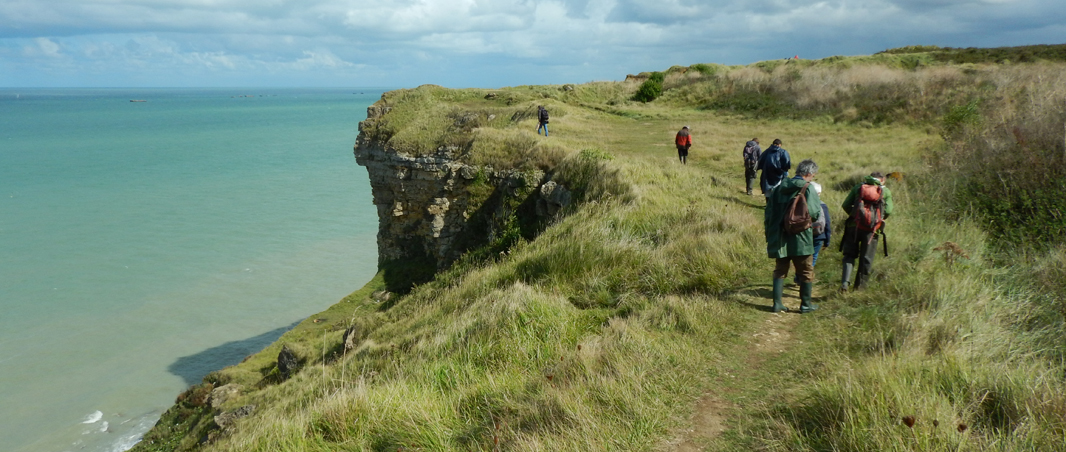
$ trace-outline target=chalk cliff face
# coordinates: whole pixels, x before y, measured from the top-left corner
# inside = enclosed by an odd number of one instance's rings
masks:
[[[368,108],[367,120],[360,123],[360,132],[354,150],[357,163],[367,168],[379,219],[378,243],[379,263],[412,259],[428,259],[436,262],[437,268],[444,268],[467,250],[492,241],[500,233],[499,229],[513,219],[514,215],[551,215],[570,201],[564,189],[550,182],[545,188],[546,174],[538,170],[496,170],[491,167],[472,166],[461,162],[459,148],[442,146],[431,152],[422,151],[420,156],[407,155],[369,138],[363,130],[367,125],[387,114],[389,109],[380,103]]]

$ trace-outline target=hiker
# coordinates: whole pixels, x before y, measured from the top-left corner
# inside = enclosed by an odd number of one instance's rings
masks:
[[[678,152],[679,159],[682,164],[688,164],[686,162],[689,150],[692,144],[691,137],[688,126],[686,125],[675,135],[675,142]]]
[[[756,137],[746,143],[742,154],[745,168],[746,190],[747,195],[753,195],[753,186],[756,176],[756,168],[762,152],[759,143],[759,139]]]
[[[548,136],[548,128],[549,116],[548,112],[544,106],[538,106],[538,119],[539,125],[537,130],[538,136],[543,128],[545,138]]]
[[[762,153],[757,163],[756,170],[761,170],[760,184],[764,196],[769,198],[771,191],[783,181],[788,178],[788,172],[791,167],[791,162],[790,157],[787,151],[779,146],[783,143],[780,139],[775,139],[770,147],[766,151]]]
[[[830,242],[831,236],[831,220],[827,204],[823,200],[820,204],[822,214],[817,220],[812,222],[811,229],[812,227],[813,243],[812,268],[816,267],[820,250],[827,248]],[[821,197],[822,189],[821,185],[816,182],[811,182],[811,186],[815,188],[816,193]],[[793,281],[796,285],[800,283],[798,273]]]
[[[812,261],[812,266],[816,266],[820,250],[828,248],[831,238],[831,219],[828,206],[825,202],[821,202],[820,206],[822,210],[822,215],[817,221],[812,224],[812,231],[814,235],[814,251]],[[822,191],[822,186],[816,182],[811,182],[820,198]]]
[[[890,216],[893,209],[893,204],[890,190],[885,186],[883,173],[875,171],[865,178],[863,182],[853,187],[841,206],[849,215],[845,223],[844,235],[841,244],[843,255],[843,267],[840,291],[849,291],[855,259],[859,258],[858,272],[853,289],[858,289],[865,285],[872,268],[873,261],[877,251],[878,235],[883,233],[884,220]]]
[[[809,159],[803,161],[797,166],[796,177],[782,181],[768,197],[764,213],[764,225],[768,257],[776,260],[773,275],[773,312],[789,311],[782,303],[784,284],[790,265],[794,267],[799,280],[801,302],[800,313],[806,313],[816,310],[818,306],[811,302],[814,276],[813,261],[813,232],[810,225],[822,215],[821,201],[815,188],[810,184],[818,170],[817,164]]]

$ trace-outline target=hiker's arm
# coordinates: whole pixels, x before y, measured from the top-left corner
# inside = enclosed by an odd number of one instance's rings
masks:
[[[849,193],[841,205],[843,210],[850,216],[851,215],[851,211],[854,206],[854,199],[857,194],[857,187],[854,187]]]
[[[807,186],[807,207],[812,221],[817,221],[822,216],[821,201],[817,192],[813,186]]]
[[[887,219],[892,213],[893,209],[893,202],[891,192],[887,187],[883,187],[883,203],[884,207],[883,212],[883,218]]]

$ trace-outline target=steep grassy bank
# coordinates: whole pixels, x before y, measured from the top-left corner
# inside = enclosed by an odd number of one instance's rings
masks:
[[[207,377],[211,385],[238,383],[244,388],[217,408],[223,412],[255,405],[253,413],[218,431],[203,388],[194,389],[139,447],[143,450],[727,450],[1054,450],[1066,447],[1061,314],[1064,252],[1036,253],[1030,261],[997,255],[994,242],[966,212],[945,208],[955,200],[950,181],[929,170],[929,154],[943,147],[940,123],[915,118],[876,125],[815,115],[814,119],[766,119],[708,109],[702,102],[684,103],[668,89],[659,102],[630,102],[638,83],[596,83],[572,87],[522,87],[500,90],[451,91],[434,88],[403,94],[443,104],[453,119],[436,126],[425,126],[416,107],[389,132],[413,143],[456,144],[482,159],[477,146],[490,146],[502,155],[534,155],[536,149],[563,150],[555,165],[585,189],[585,202],[532,239],[490,259],[467,259],[404,296],[385,299],[380,278],[322,314],[313,317],[246,362]],[[813,315],[767,313],[771,264],[764,254],[761,199],[744,195],[739,149],[752,136],[783,139],[794,159],[815,158],[837,231],[843,220],[839,204],[858,177],[873,170],[904,172],[903,180],[890,182],[898,208],[889,226],[890,258],[879,257],[870,289],[844,296],[836,293],[840,254],[828,249],[820,258],[815,296],[823,308]],[[550,138],[536,137],[534,117],[511,114],[488,119],[492,108],[533,109],[543,103],[553,112]],[[695,144],[688,166],[678,164],[671,139],[682,124],[692,127]],[[456,141],[440,131],[484,108],[486,121]],[[275,361],[283,344],[297,352],[301,370],[282,382]],[[355,349],[343,354],[342,335],[355,325]],[[695,413],[720,420],[714,430]],[[527,143],[512,151],[499,143]]]

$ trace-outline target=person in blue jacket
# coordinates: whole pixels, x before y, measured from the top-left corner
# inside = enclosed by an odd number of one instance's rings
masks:
[[[821,232],[814,236],[814,250],[812,266],[816,265],[820,250],[825,249],[829,246],[831,235],[831,222],[829,208],[826,203],[821,202],[822,216],[816,223],[813,229],[815,233]],[[821,196],[822,190],[822,186],[815,181],[810,184],[815,187],[816,192]]]
[[[762,191],[765,197],[769,198],[771,191],[783,181],[788,178],[788,172],[791,167],[791,161],[787,150],[781,148],[782,141],[779,139],[775,139],[772,144],[760,157],[756,169],[762,171],[760,178],[760,183]]]

